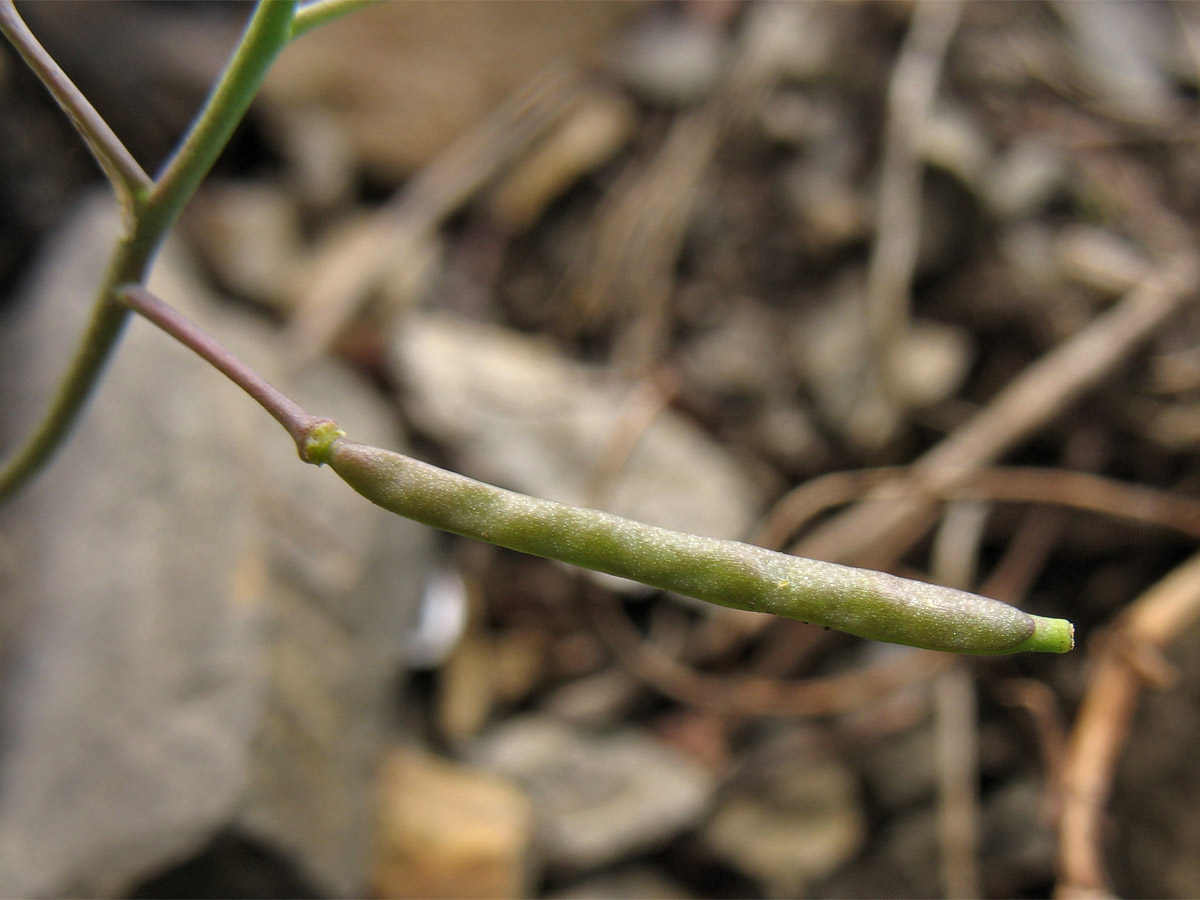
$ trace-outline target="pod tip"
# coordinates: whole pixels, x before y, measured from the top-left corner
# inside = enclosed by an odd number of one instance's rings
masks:
[[[1074,625],[1066,619],[1040,617],[1031,615],[1034,626],[1033,632],[1020,644],[1009,652],[1035,652],[1066,653],[1074,648]]]

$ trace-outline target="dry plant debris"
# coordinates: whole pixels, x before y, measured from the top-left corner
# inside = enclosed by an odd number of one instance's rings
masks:
[[[385,3],[289,48],[249,129],[185,220],[185,237],[210,283],[279,325],[278,368],[305,379],[338,359],[368,378],[382,429],[403,424],[425,455],[513,486],[626,509],[800,553],[952,583],[1079,624],[1079,649],[1068,657],[974,661],[857,642],[797,624],[643,595],[509,553],[442,542],[412,562],[313,536],[264,477],[239,496],[239,522],[261,522],[267,541],[222,564],[221,576],[265,606],[272,643],[239,638],[266,668],[228,675],[230,696],[280,694],[270,712],[220,719],[230,736],[213,786],[183,764],[163,767],[199,812],[174,822],[106,867],[40,819],[49,862],[13,891],[150,894],[269,885],[295,893],[397,896],[1024,896],[1197,895],[1200,842],[1183,789],[1173,801],[1154,765],[1186,784],[1200,779],[1185,727],[1195,708],[1200,399],[1200,166],[1196,161],[1200,7],[1184,3],[721,3]],[[89,9],[90,24],[137,41],[70,41],[72,17],[47,4],[29,18],[63,49],[101,107],[136,90],[169,120],[188,108],[236,23],[233,11],[180,5],[129,26],[126,6]],[[4,49],[0,65],[0,217],[4,248],[35,246],[87,176]],[[53,757],[17,740],[0,747],[0,779],[54,777]],[[333,852],[307,808],[284,799],[354,797],[336,811],[359,825]],[[33,582],[15,528],[8,518],[0,549],[5,594]],[[0,793],[0,845],[15,840],[38,782]],[[162,155],[161,133],[123,112],[113,119],[145,165]],[[0,617],[0,651],[43,646],[28,633],[29,602]],[[180,633],[167,595],[148,582],[152,642]],[[166,551],[124,532],[111,564],[148,566]],[[397,608],[347,606],[347,587],[365,577]],[[199,489],[184,472],[163,472],[157,504]],[[119,664],[84,632],[62,632],[107,673]],[[359,704],[361,724],[337,754],[342,701]],[[25,252],[4,250],[0,286],[17,284]],[[41,702],[5,671],[8,709]],[[446,816],[415,816],[405,779]],[[447,863],[428,870],[396,865],[425,848]],[[468,830],[454,814],[479,808],[488,827]],[[1137,796],[1159,798],[1152,837]],[[332,660],[319,679],[304,670],[306,655]],[[266,746],[284,760],[275,776],[256,753]],[[179,671],[214,663],[187,647]],[[183,401],[161,428],[188,428]],[[5,363],[19,372],[30,357],[17,346]],[[373,818],[361,798],[373,790],[384,808]],[[70,618],[66,594],[46,608]],[[371,827],[384,843],[368,861]]]

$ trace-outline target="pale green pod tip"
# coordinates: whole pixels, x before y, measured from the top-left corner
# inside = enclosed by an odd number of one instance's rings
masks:
[[[1068,620],[1030,615],[1034,629],[1027,639],[1007,651],[1008,653],[1033,652],[1066,653],[1075,648],[1074,625]]]

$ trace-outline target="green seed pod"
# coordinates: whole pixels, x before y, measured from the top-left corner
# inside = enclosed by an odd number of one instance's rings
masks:
[[[354,489],[380,507],[437,528],[516,550],[612,574],[724,606],[779,615],[873,639],[936,650],[975,654],[1005,654],[1025,651],[1066,652],[1073,647],[1073,626],[1065,620],[1032,616],[1006,604],[977,595],[873,571],[797,557],[734,541],[713,539],[664,529],[605,513],[543,500],[482,483],[396,453],[336,438],[311,451],[312,461],[326,462]]]

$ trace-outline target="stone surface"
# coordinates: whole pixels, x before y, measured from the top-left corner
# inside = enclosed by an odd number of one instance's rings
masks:
[[[372,885],[374,895],[381,898],[518,898],[529,894],[533,817],[529,798],[510,781],[433,757],[417,750],[400,748],[391,750],[382,767],[379,806],[380,832]]]
[[[890,345],[888,364],[896,383],[892,397],[871,374],[870,361],[872,357],[863,287],[856,276],[848,277],[834,286],[827,301],[793,323],[792,342],[798,365],[827,421],[854,444],[866,449],[878,449],[893,437],[904,410],[926,406],[951,395],[962,384],[974,355],[974,348],[963,330],[929,320],[911,320],[899,340]]]
[[[869,743],[859,755],[858,764],[866,787],[875,801],[887,809],[897,811],[929,801],[936,793],[938,785],[936,737],[931,720],[899,733],[886,740]]]
[[[1100,4],[1057,3],[1054,8],[1069,29],[1076,64],[1106,111],[1118,117],[1144,123],[1164,123],[1177,113],[1169,77],[1162,64],[1171,51],[1172,39],[1179,31],[1179,20],[1155,5],[1117,1]]]
[[[571,869],[595,868],[657,847],[684,828],[691,826],[706,807],[713,787],[711,778],[702,768],[665,745],[633,730],[600,735],[577,730],[546,716],[529,716],[513,719],[483,738],[470,753],[480,765],[520,782],[534,801],[539,847],[548,865]]]
[[[380,178],[398,178],[420,168],[521,84],[557,60],[581,60],[597,53],[636,6],[590,1],[561,6],[554,4],[500,4],[471,0],[451,4],[398,3],[380,4],[322,27],[320,39],[300,40],[276,61],[263,91],[271,115],[317,108],[333,116],[352,142],[357,157]]]
[[[626,34],[620,44],[618,65],[621,76],[632,89],[649,101],[670,106],[688,106],[699,102],[711,93],[717,83],[729,49],[729,36],[714,25],[698,17],[659,15],[644,18]]]
[[[850,859],[865,839],[866,823],[855,780],[844,764],[833,758],[796,759],[761,776],[754,785],[729,791],[721,800],[704,832],[706,841],[717,854],[760,883],[769,897],[804,896],[810,883],[828,875]]]
[[[257,182],[226,181],[207,185],[188,209],[183,224],[198,252],[224,289],[276,308],[285,307],[289,296],[290,277],[300,261],[303,252],[299,205],[281,187]]]
[[[450,447],[459,470],[471,476],[560,502],[592,506],[660,526],[720,538],[745,538],[756,514],[755,491],[733,458],[696,426],[669,410],[659,412],[638,436],[624,463],[599,491],[595,490],[597,476],[618,449],[629,420],[634,386],[607,378],[600,369],[569,360],[555,352],[548,343],[499,327],[447,315],[414,313],[401,321],[393,348],[394,369],[404,388],[408,408],[420,427]]]
[[[595,876],[571,885],[550,895],[551,900],[686,900],[694,895],[681,885],[677,884],[652,867],[633,865]]]
[[[982,196],[992,211],[1001,217],[1011,219],[1024,218],[1042,209],[1066,184],[1069,173],[1067,162],[1061,153],[1050,145],[1035,138],[1018,141],[990,166],[983,187]]]

